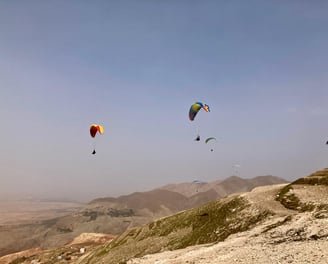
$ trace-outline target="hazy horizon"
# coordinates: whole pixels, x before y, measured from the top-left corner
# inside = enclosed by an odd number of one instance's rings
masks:
[[[217,1],[148,1],[33,1],[0,1],[0,107],[2,148],[0,159],[0,199],[23,197],[80,200],[86,200],[106,196],[117,196],[137,191],[146,191],[164,184],[195,181],[212,181],[225,178],[235,174],[234,164],[239,164],[238,173],[241,178],[250,178],[263,175],[272,175],[291,180],[301,177],[328,166],[328,103],[327,75],[328,61],[328,2],[322,1]],[[211,112],[200,111],[192,123],[188,118],[189,107],[198,100],[210,105]],[[92,155],[93,141],[89,134],[89,127],[94,122],[104,126],[105,134],[96,138],[96,155]],[[212,136],[218,139],[210,146],[205,144],[204,139]],[[198,132],[201,136],[201,142],[193,141]]]
[[[101,193],[102,192],[89,193],[78,196],[79,195],[69,196],[67,197],[63,196],[59,196],[53,193],[47,194],[41,194],[36,192],[32,193],[22,193],[19,195],[16,194],[11,196],[10,195],[0,196],[0,203],[3,202],[6,204],[6,202],[18,202],[22,201],[39,202],[48,202],[53,203],[51,202],[78,203],[86,203],[90,202],[95,199],[99,198],[112,197],[117,198],[121,196],[129,195],[135,192],[146,192],[154,190],[168,185],[175,184],[194,183],[195,180],[191,181],[181,182],[175,182],[163,183],[162,185],[154,186],[149,186],[148,189],[141,190],[135,190],[127,188],[125,194],[124,191],[115,195],[108,194],[107,192]],[[231,177],[238,177],[243,178],[243,177],[236,174],[222,178],[214,179],[210,181],[201,181],[197,182],[207,183],[214,182],[218,180],[223,180],[228,179]],[[243,179],[250,179],[263,176],[275,176],[273,175],[257,175],[259,176],[249,177]]]

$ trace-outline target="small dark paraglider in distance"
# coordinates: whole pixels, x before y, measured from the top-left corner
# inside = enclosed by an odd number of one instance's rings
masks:
[[[205,142],[207,144],[212,141],[214,141],[212,140],[216,141],[216,138],[214,137],[210,137],[206,139]],[[215,149],[211,148],[210,151],[213,152],[214,150]]]

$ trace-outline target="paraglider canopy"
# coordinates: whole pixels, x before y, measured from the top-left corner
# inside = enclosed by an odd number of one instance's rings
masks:
[[[189,118],[192,122],[193,121],[200,109],[203,108],[206,112],[210,112],[209,106],[206,104],[201,103],[203,102],[195,102],[195,103],[191,105],[189,112]]]
[[[193,183],[201,184],[206,182],[199,181],[201,180],[194,180]]]
[[[214,137],[210,137],[205,140],[206,145],[209,141],[214,140],[216,141],[216,138]]]
[[[95,138],[93,137],[95,137],[98,131],[99,134],[103,134],[104,133],[104,129],[103,126],[95,124],[92,124],[90,127],[90,133],[91,137]]]

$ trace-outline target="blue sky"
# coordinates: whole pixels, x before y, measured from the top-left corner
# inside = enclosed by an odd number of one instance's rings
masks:
[[[328,3],[323,1],[131,1],[0,1],[0,93],[1,141],[2,150],[0,154],[1,198],[24,196],[79,199],[85,200],[100,196],[115,196],[136,191],[145,191],[164,184],[197,180],[210,181],[233,175],[233,164],[240,164],[239,176],[247,178],[267,174],[280,176],[291,180],[328,166],[328,147],[324,144],[328,138],[328,88],[328,52]],[[105,127],[105,134],[97,138],[97,155],[91,155],[93,143],[88,131],[90,123],[99,123]],[[188,120],[189,107],[195,100],[210,104],[211,113],[199,112],[194,122]],[[217,138],[213,153],[203,140],[211,135]],[[201,143],[193,141],[198,130],[202,137]]]

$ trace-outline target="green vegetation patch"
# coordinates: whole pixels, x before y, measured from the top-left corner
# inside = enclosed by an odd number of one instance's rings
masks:
[[[309,177],[301,178],[293,182],[293,184],[299,184],[316,185],[327,185],[328,187],[328,178],[327,176],[325,177],[311,176],[313,177]]]
[[[288,209],[295,210],[302,212],[308,211],[312,211],[316,208],[313,204],[307,203],[302,203],[298,197],[293,193],[293,189],[292,184],[290,184],[281,189],[281,190],[278,194],[276,200],[280,202],[282,205]]]
[[[306,177],[298,179],[281,189],[276,199],[278,201],[287,208],[290,209],[300,211],[300,212],[311,211],[315,210],[318,206],[314,204],[310,203],[302,203],[298,197],[294,194],[293,189],[294,191],[293,186],[296,185],[312,185],[310,186],[323,185],[328,186],[328,169],[320,170]]]
[[[25,262],[27,259],[27,257],[23,257],[25,256],[21,257],[20,257],[10,262],[9,264],[19,264]]]
[[[318,185],[328,185],[328,167],[327,169],[321,170],[318,171],[306,177],[298,179],[291,184],[299,184]]]

